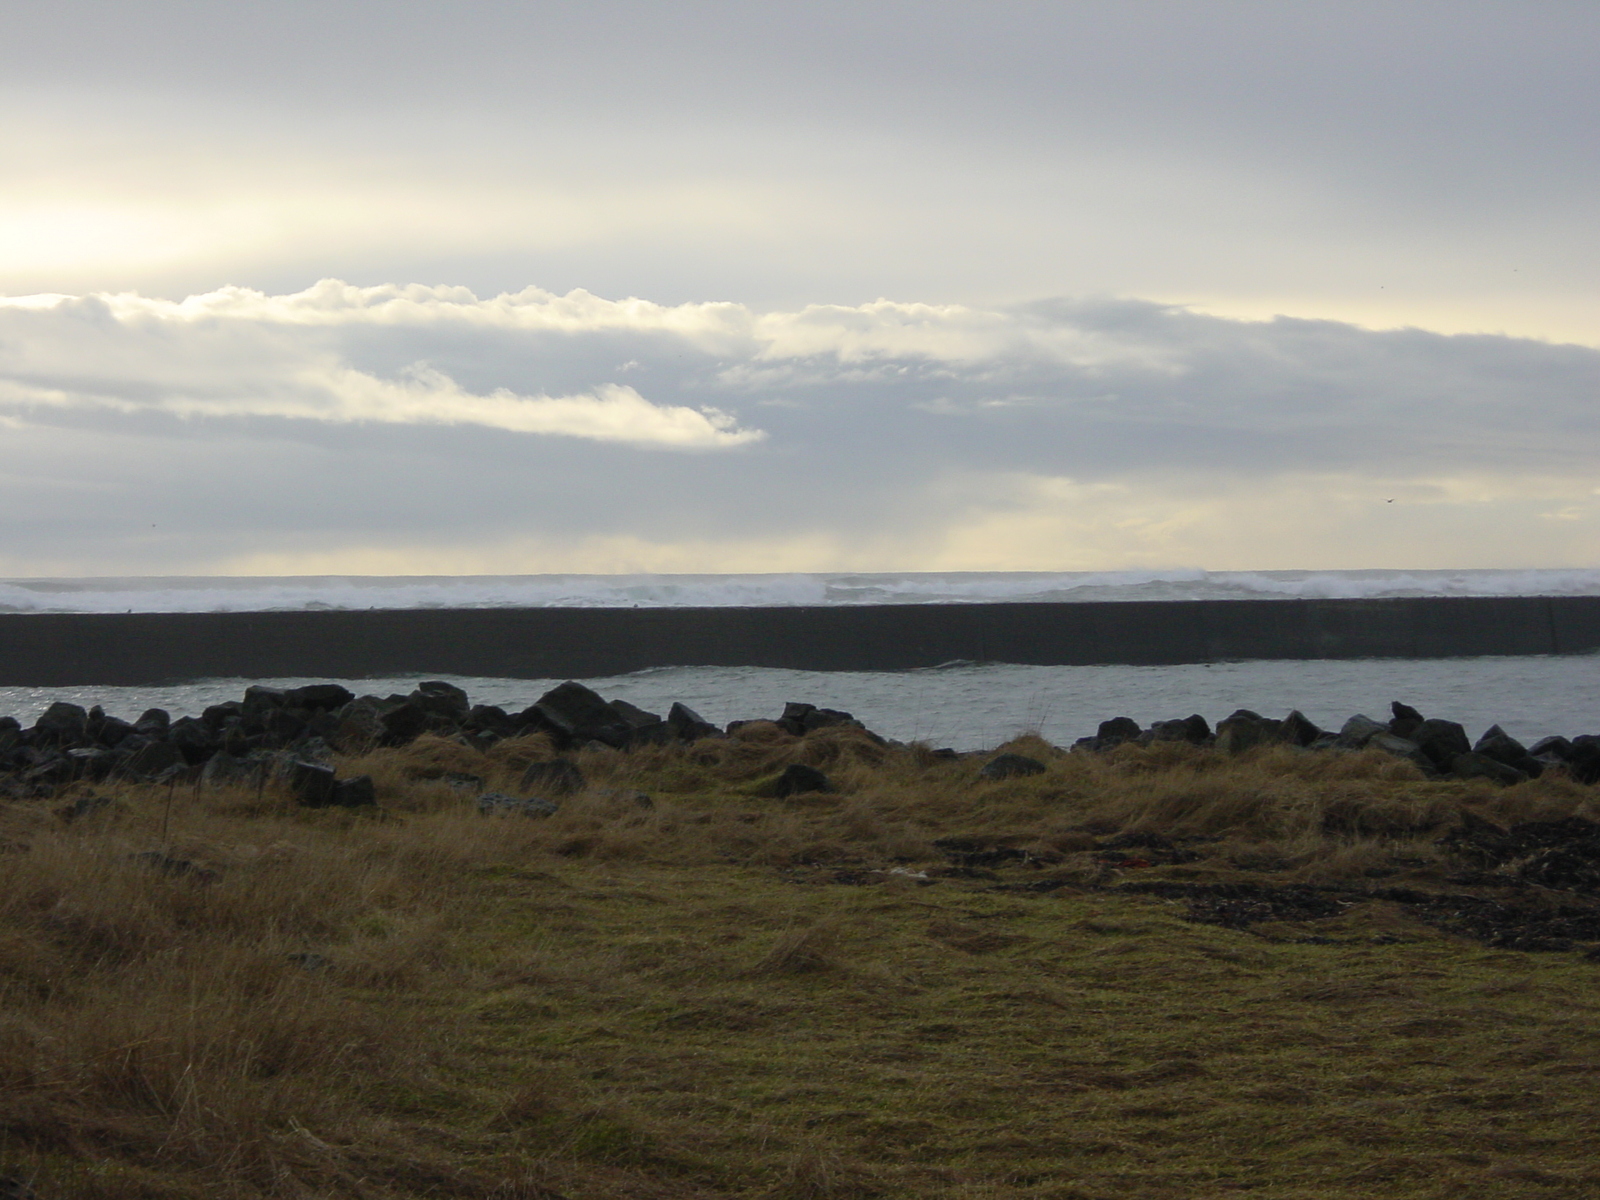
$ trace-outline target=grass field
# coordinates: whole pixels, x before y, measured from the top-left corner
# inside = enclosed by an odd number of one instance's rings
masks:
[[[1468,812],[1497,823],[1596,815],[1595,790],[1550,777],[1511,787],[1423,780],[1409,764],[1382,755],[1265,749],[1233,757],[1176,743],[1067,755],[1027,738],[1011,747],[1047,763],[1045,774],[990,783],[977,774],[984,760],[882,746],[846,727],[795,738],[759,723],[728,740],[576,756],[590,784],[548,818],[486,817],[446,772],[470,773],[507,792],[550,747],[535,737],[478,750],[433,738],[337,763],[378,782],[379,810],[300,809],[273,789],[98,788],[112,804],[74,817],[76,793],[0,809],[0,1197],[568,1197],[1299,1197],[1587,1197],[1600,1193],[1600,964],[1576,949],[1537,953],[1491,946],[1391,893],[1515,896],[1521,905],[1592,905],[1470,869],[1438,843]],[[1321,915],[1275,911],[1217,925],[1183,888],[1227,883],[1319,898]],[[768,799],[773,776],[796,760],[827,771],[837,792]]]

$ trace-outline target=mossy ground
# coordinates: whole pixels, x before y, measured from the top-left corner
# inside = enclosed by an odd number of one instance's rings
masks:
[[[1551,780],[1511,788],[1426,782],[1382,756],[1261,753],[1234,759],[1185,748],[1129,749],[1107,757],[1050,754],[1045,775],[991,784],[976,778],[977,764],[875,746],[846,732],[797,740],[760,728],[727,744],[582,758],[593,785],[551,819],[483,818],[441,772],[468,769],[506,787],[544,745],[501,745],[490,755],[434,741],[341,764],[378,777],[383,814],[298,810],[274,793],[123,788],[100,814],[65,822],[48,803],[13,804],[0,817],[0,1168],[46,1197],[1053,1197],[1579,1197],[1600,1193],[1594,1138],[1600,1123],[1600,964],[1577,953],[1518,953],[1451,936],[1383,900],[1351,898],[1336,917],[1234,930],[1190,922],[1185,902],[1115,891],[1124,877],[1089,849],[1111,832],[1160,828],[1205,839],[1196,861],[1137,870],[1139,879],[1438,880],[1450,868],[1434,840],[1462,810],[1498,818],[1592,813],[1593,790]],[[1029,851],[988,878],[933,875],[950,862],[931,842],[955,834]],[[797,759],[828,769],[842,791],[781,802],[759,796],[775,769]]]

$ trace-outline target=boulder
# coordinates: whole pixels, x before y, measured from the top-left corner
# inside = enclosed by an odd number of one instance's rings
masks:
[[[292,759],[284,764],[283,774],[287,787],[297,802],[306,807],[325,807],[333,803],[336,792],[335,772],[332,768],[300,759]]]
[[[1364,748],[1379,750],[1411,762],[1419,768],[1425,775],[1432,776],[1438,773],[1438,768],[1433,760],[1413,741],[1385,732],[1370,737],[1364,744]]]
[[[395,746],[407,744],[428,730],[430,713],[418,704],[408,699],[379,713],[378,720],[383,729],[382,740],[384,744]]]
[[[612,700],[608,703],[629,726],[628,745],[665,744],[677,740],[676,731],[658,715],[639,708],[623,700]]]
[[[123,741],[136,733],[135,727],[130,723],[115,717],[106,716],[92,732],[96,740],[105,747],[114,748]]]
[[[351,701],[339,709],[335,715],[336,727],[331,739],[347,752],[360,753],[378,745],[386,739],[387,731],[382,720],[384,702],[375,696],[362,696]]]
[[[688,742],[721,733],[717,727],[706,721],[696,711],[681,703],[675,702],[669,711],[666,720],[680,740]]]
[[[341,685],[329,683],[307,685],[283,692],[283,702],[285,707],[317,711],[336,711],[354,699],[354,694]]]
[[[267,710],[262,714],[259,722],[262,735],[275,745],[284,745],[303,735],[307,728],[307,718],[310,714],[305,710],[284,707]]]
[[[1409,738],[1417,745],[1440,770],[1448,769],[1453,759],[1459,755],[1470,753],[1472,748],[1464,729],[1459,723],[1436,718],[1421,721]]]
[[[209,706],[202,712],[201,719],[208,727],[218,732],[232,725],[237,725],[242,719],[244,708],[240,701],[229,701],[221,704]]]
[[[1399,701],[1391,702],[1392,719],[1388,724],[1390,733],[1400,737],[1415,740],[1414,733],[1426,720],[1418,710]]]
[[[331,797],[331,805],[349,808],[371,806],[377,803],[374,781],[370,775],[360,775],[335,782]]]
[[[608,702],[611,708],[620,715],[633,728],[644,728],[663,723],[659,714],[651,713],[621,699],[614,699]]]
[[[1531,756],[1526,748],[1518,741],[1507,734],[1496,724],[1490,727],[1473,747],[1473,753],[1486,756],[1516,770],[1529,777],[1537,777],[1543,771],[1543,764]]]
[[[586,780],[580,768],[565,757],[552,760],[532,763],[528,766],[519,782],[520,788],[560,796],[573,794],[582,790],[586,785]]]
[[[571,744],[581,745],[592,740],[616,748],[626,746],[631,733],[631,727],[618,711],[592,690],[574,681],[567,681],[548,692],[532,706],[538,714],[562,733]]]
[[[126,777],[145,780],[157,778],[173,768],[187,765],[183,750],[172,742],[149,742],[122,761],[120,771]]]
[[[1373,737],[1389,733],[1388,726],[1362,714],[1357,714],[1348,719],[1341,728],[1337,736],[1336,746],[1346,749],[1363,749]]]
[[[116,761],[113,751],[104,747],[96,746],[74,748],[66,751],[66,757],[73,762],[78,777],[92,780],[97,782],[106,778]]]
[[[803,717],[802,725],[804,734],[825,728],[843,726],[855,726],[860,727],[861,723],[849,712],[819,707],[815,707]]]
[[[260,685],[252,685],[246,689],[241,705],[240,719],[243,724],[252,732],[262,732],[267,714],[284,706],[284,690]]]
[[[254,786],[261,782],[267,771],[267,763],[264,759],[239,756],[222,749],[208,758],[201,771],[200,782],[202,787],[209,789],[227,786]]]
[[[515,730],[515,725],[511,716],[498,706],[479,704],[471,708],[462,724],[463,729],[474,732],[490,733],[502,738],[512,736]]]
[[[410,694],[408,701],[432,716],[441,717],[453,724],[458,724],[466,719],[472,708],[467,693],[462,689],[445,681],[426,681],[418,685],[417,689]]]
[[[1528,751],[1529,755],[1548,763],[1555,761],[1565,762],[1571,755],[1573,748],[1573,743],[1565,737],[1556,735],[1542,738],[1531,746]]]
[[[780,775],[773,786],[772,793],[775,797],[780,799],[806,793],[832,793],[835,789],[825,774],[815,768],[802,764],[790,764]]]
[[[1278,733],[1278,740],[1301,747],[1310,747],[1321,736],[1322,731],[1298,710],[1293,710],[1281,721]]]
[[[167,731],[167,740],[181,752],[187,762],[193,765],[200,765],[219,747],[213,733],[199,718],[183,717],[171,724]]]
[[[1530,776],[1519,770],[1483,753],[1469,752],[1455,756],[1449,764],[1450,773],[1457,778],[1466,780],[1482,778],[1506,786],[1527,780]]]
[[[134,723],[135,730],[142,735],[158,740],[166,736],[171,723],[170,717],[166,710],[158,708],[152,708],[145,711]]]
[[[1277,740],[1282,722],[1263,717],[1253,711],[1240,709],[1219,722],[1216,729],[1216,748],[1226,753],[1237,754],[1258,746]]]
[[[1006,753],[993,758],[980,769],[979,774],[983,779],[998,780],[1043,774],[1047,769],[1045,764],[1027,756],[1011,753]]]
[[[48,793],[72,781],[78,772],[76,764],[64,754],[51,754],[45,756],[22,772],[21,778],[24,783],[36,791]]]
[[[1588,785],[1600,783],[1600,738],[1593,735],[1580,735],[1572,740],[1571,748],[1565,764],[1572,777],[1579,782]]]
[[[1096,738],[1101,749],[1108,749],[1124,742],[1136,740],[1143,732],[1142,727],[1133,719],[1126,717],[1118,717],[1099,723]]]
[[[50,705],[39,717],[33,727],[36,742],[45,745],[68,746],[79,745],[88,738],[88,712],[82,706],[58,701]]]

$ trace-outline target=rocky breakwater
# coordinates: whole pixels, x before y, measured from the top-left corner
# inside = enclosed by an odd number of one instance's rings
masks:
[[[29,728],[12,717],[0,717],[0,798],[46,798],[79,781],[185,783],[201,786],[280,784],[304,805],[358,807],[376,802],[370,777],[337,778],[331,765],[336,755],[357,755],[379,747],[400,747],[430,733],[483,751],[503,740],[541,733],[559,753],[595,746],[613,749],[686,742],[727,733],[679,702],[664,715],[647,712],[621,699],[609,701],[577,682],[562,683],[519,712],[472,702],[463,689],[442,681],[428,681],[407,695],[357,696],[342,685],[327,683],[289,689],[249,686],[240,699],[208,707],[202,714],[174,719],[164,710],[151,708],[132,722],[64,701],[51,704]],[[523,785],[541,791],[538,798],[483,796],[479,806],[486,812],[550,813],[558,806],[553,798],[584,786],[575,766],[561,759],[532,767]],[[775,723],[795,736],[837,724],[857,724],[849,713],[791,702]],[[781,781],[782,794],[827,790],[831,785],[818,773],[801,769]],[[751,722],[735,721],[729,731]]]
[[[1527,747],[1495,723],[1474,742],[1459,722],[1425,717],[1417,709],[1396,700],[1389,720],[1381,721],[1360,713],[1352,716],[1337,730],[1322,730],[1297,710],[1278,720],[1241,708],[1219,722],[1214,731],[1202,715],[1155,722],[1147,729],[1127,716],[1102,721],[1095,736],[1080,739],[1072,748],[1078,751],[1107,751],[1126,743],[1179,741],[1236,754],[1262,746],[1287,745],[1315,752],[1377,750],[1412,762],[1427,779],[1482,779],[1509,786],[1557,769],[1584,784],[1600,783],[1600,735],[1548,736]]]

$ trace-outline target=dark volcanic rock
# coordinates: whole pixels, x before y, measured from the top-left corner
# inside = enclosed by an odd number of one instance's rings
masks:
[[[307,807],[325,807],[333,803],[336,792],[335,772],[329,767],[295,758],[284,765],[284,774],[287,785],[291,793],[299,803]]]
[[[552,726],[562,732],[572,744],[581,745],[592,740],[614,748],[622,748],[629,742],[631,727],[625,718],[599,695],[583,685],[573,681],[566,681],[542,696],[533,707]]]
[[[1298,710],[1292,710],[1280,724],[1278,735],[1279,739],[1290,744],[1308,748],[1322,735],[1322,731]]]
[[[1365,742],[1365,748],[1378,750],[1412,762],[1426,775],[1432,776],[1438,774],[1438,769],[1434,761],[1413,741],[1386,732],[1373,735]]]
[[[71,746],[80,744],[87,739],[88,723],[88,712],[79,705],[58,701],[50,705],[38,718],[32,730],[36,742],[42,745]]]
[[[1447,769],[1456,756],[1471,753],[1471,743],[1460,723],[1434,718],[1423,721],[1416,726],[1410,737],[1438,769]]]
[[[1544,760],[1566,761],[1571,755],[1573,748],[1573,743],[1565,737],[1557,735],[1543,738],[1527,750],[1530,756]]]
[[[1196,714],[1180,720],[1167,720],[1153,722],[1150,728],[1136,739],[1141,742],[1183,741],[1197,745],[1203,745],[1211,739],[1211,729],[1205,718]],[[1096,739],[1085,739],[1092,742]]]
[[[1389,727],[1363,714],[1356,714],[1348,719],[1341,728],[1337,736],[1336,745],[1345,749],[1363,749],[1371,739],[1377,735],[1389,733]]]
[[[370,775],[362,775],[336,781],[331,796],[331,803],[336,806],[349,808],[371,806],[377,803],[374,781]]]
[[[469,697],[463,689],[444,681],[427,681],[418,685],[408,698],[410,702],[431,716],[440,717],[453,724],[458,724],[467,718],[471,710]]]
[[[150,742],[125,759],[121,765],[121,773],[133,779],[155,779],[173,768],[188,765],[182,749],[172,742]]]
[[[991,780],[1001,780],[1016,777],[1029,776],[1044,773],[1047,769],[1046,765],[1033,758],[1019,754],[1007,753],[993,758],[979,770],[980,777]]]
[[[1572,740],[1571,749],[1566,759],[1567,768],[1572,777],[1579,782],[1588,785],[1600,784],[1600,739],[1592,735],[1581,735]]]
[[[1266,718],[1255,712],[1240,709],[1218,723],[1216,731],[1216,746],[1219,751],[1235,754],[1277,740],[1281,727],[1281,722]]]
[[[408,700],[378,714],[378,722],[383,729],[382,740],[385,744],[395,746],[407,744],[429,729],[430,714],[417,703]],[[346,726],[349,718],[341,718],[341,730]]]
[[[498,738],[505,738],[513,736],[517,727],[511,716],[498,706],[488,705],[476,705],[471,708],[462,724],[463,729],[470,732],[491,734]]]
[[[1396,736],[1417,740],[1414,735],[1419,727],[1424,724],[1425,719],[1419,711],[1398,701],[1391,702],[1392,719],[1388,724],[1390,732]]]
[[[681,703],[675,702],[670,709],[666,720],[681,741],[692,741],[721,733],[717,727],[706,721],[696,711]]]
[[[1523,772],[1483,753],[1471,752],[1455,756],[1449,764],[1450,773],[1459,779],[1471,779],[1482,778],[1506,786],[1526,781],[1530,776]]]
[[[773,786],[773,795],[780,799],[807,793],[830,793],[835,790],[831,782],[825,774],[815,768],[801,764],[791,764],[786,767]]]
[[[215,788],[225,786],[254,786],[263,781],[267,773],[267,764],[264,759],[237,756],[224,750],[210,756],[201,771],[200,783],[203,788]]]
[[[134,728],[139,734],[156,739],[165,737],[171,723],[170,717],[165,709],[152,708],[145,711],[134,723]]]
[[[1529,777],[1536,777],[1542,773],[1544,764],[1532,756],[1522,744],[1507,734],[1497,725],[1492,725],[1472,748],[1474,753],[1488,757]]]
[[[608,702],[611,708],[616,712],[634,729],[646,728],[664,723],[659,714],[651,713],[621,699],[614,699]]]
[[[339,709],[355,698],[352,692],[340,685],[328,683],[303,686],[283,693],[284,707],[318,711],[331,711]]]
[[[167,740],[181,752],[186,762],[193,765],[200,765],[219,747],[212,732],[199,718],[183,717],[171,724],[167,732]]]
[[[1119,744],[1139,738],[1143,731],[1142,727],[1133,719],[1126,717],[1116,717],[1100,723],[1097,730],[1096,739],[1100,748],[1107,749]]]

